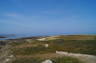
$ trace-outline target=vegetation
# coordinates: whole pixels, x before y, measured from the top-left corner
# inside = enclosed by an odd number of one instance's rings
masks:
[[[68,57],[60,57],[58,58],[50,58],[50,60],[54,63],[83,63],[78,60],[79,59]],[[35,58],[20,58],[22,59],[18,59],[14,61],[12,62],[14,63],[41,63],[41,62],[46,60],[47,59]]]
[[[61,39],[57,40],[53,40],[52,47],[56,49],[57,50],[70,52],[79,53],[85,54],[96,55],[96,40],[65,40],[65,41]]]
[[[20,48],[14,49],[14,54],[19,55],[24,55],[37,54],[41,54],[51,52],[55,52],[55,49],[53,49],[50,47],[46,48],[43,46],[40,46],[36,47],[30,47]]]
[[[45,60],[48,59],[52,60],[53,62],[54,63],[83,63],[78,60],[79,59],[68,57],[64,57],[66,56],[60,57],[59,55],[59,57],[55,55],[52,53],[56,53],[56,51],[63,51],[67,52],[80,53],[85,54],[96,55],[96,40],[94,39],[95,40],[91,39],[93,40],[89,39],[91,40],[86,40],[82,39],[84,40],[79,39],[81,40],[71,40],[67,39],[69,40],[64,40],[64,38],[60,37],[62,38],[50,40],[41,41],[37,40],[30,40],[26,39],[28,40],[19,41],[19,40],[15,42],[11,43],[11,44],[13,47],[12,51],[13,51],[14,56],[16,56],[16,60],[12,63],[40,63]],[[45,47],[45,44],[48,44],[48,47]],[[71,37],[70,37],[70,38],[74,39]],[[85,36],[83,37],[85,38]],[[53,54],[53,57],[52,55]]]
[[[14,54],[19,55],[27,55],[40,53],[44,54],[42,53],[49,53],[47,52],[51,53],[49,52],[55,52],[56,50],[63,51],[71,52],[78,53],[88,54],[92,55],[96,55],[96,40],[69,40],[57,39],[57,40],[43,41],[38,41],[30,43],[25,43],[25,44],[24,48],[23,46],[20,48],[19,49],[20,43],[19,46],[16,46],[18,47],[13,49],[14,53]],[[47,44],[45,43],[49,44],[49,47],[48,48],[44,47],[45,46],[41,44]],[[26,46],[28,45],[30,45],[28,44],[32,45],[32,46],[28,47]],[[37,45],[38,46],[35,46],[33,45]]]

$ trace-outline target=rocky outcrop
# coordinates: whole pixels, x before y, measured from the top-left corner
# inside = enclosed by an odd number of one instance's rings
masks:
[[[77,58],[85,63],[96,63],[96,56],[84,54],[82,54],[70,53],[62,51],[56,51],[56,54],[67,56],[68,56],[72,57]]]
[[[13,54],[12,56],[11,45],[6,44],[6,45],[1,48],[0,51],[0,63],[12,63],[12,62],[15,58]]]
[[[50,60],[46,60],[41,63],[54,63]]]

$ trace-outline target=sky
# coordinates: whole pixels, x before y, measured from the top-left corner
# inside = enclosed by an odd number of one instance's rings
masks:
[[[96,0],[0,0],[0,34],[26,34],[41,35],[64,34],[96,34]]]

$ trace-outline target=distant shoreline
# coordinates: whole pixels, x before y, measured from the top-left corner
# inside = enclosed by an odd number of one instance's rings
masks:
[[[46,37],[56,37],[60,36],[63,37],[61,36],[66,37],[75,37],[73,36],[78,37],[85,37],[90,36],[94,37],[92,36],[96,37],[95,33],[94,35],[89,35],[85,34],[79,35],[80,34],[77,35],[73,34],[75,35],[69,34],[71,35],[67,35],[61,34],[63,35],[48,35],[44,36],[46,35],[39,36],[41,35],[37,36],[22,36],[24,35],[18,36],[11,36],[7,37],[3,36],[0,36],[0,40],[8,40],[21,39],[36,39]]]
[[[6,38],[8,37],[2,36],[0,36],[0,38]]]

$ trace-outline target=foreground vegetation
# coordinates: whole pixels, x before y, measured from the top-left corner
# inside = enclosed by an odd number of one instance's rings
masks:
[[[78,60],[79,59],[68,57],[60,57],[58,58],[50,58],[50,60],[54,63],[83,63]],[[14,61],[12,62],[15,63],[41,63],[47,59],[35,58],[20,58],[22,59],[17,59]]]
[[[57,52],[55,51],[62,51],[74,53],[88,54],[92,55],[96,55],[96,40],[94,39],[95,40],[91,39],[93,40],[89,39],[91,40],[87,39],[89,40],[84,40],[85,36],[84,36],[83,40],[79,39],[81,40],[69,40],[69,38],[65,40],[64,39],[64,38],[55,39],[49,40],[49,37],[48,40],[41,41],[39,40],[35,40],[37,39],[33,40],[32,39],[16,40],[16,41],[11,43],[11,45],[14,47],[12,48],[13,54],[16,58],[16,60],[12,63],[40,63],[45,60],[48,59],[52,60],[53,62],[54,63],[83,63],[78,60],[78,59],[70,57],[63,56],[63,58],[61,55],[61,57],[57,55],[53,54]],[[48,47],[45,46],[47,43]],[[70,38],[74,39],[71,37],[70,37]]]
[[[35,41],[31,43],[28,43],[24,42],[23,44],[21,43],[13,43],[15,44],[13,45],[17,47],[13,49],[15,55],[25,55],[35,54],[39,53],[37,54],[50,53],[50,52],[53,53],[57,51],[55,50],[62,51],[70,52],[77,53],[88,54],[92,55],[96,55],[96,40],[69,40],[57,39],[57,40],[43,41]],[[44,45],[45,44],[49,44],[49,47],[46,48]],[[21,44],[22,44],[21,46],[20,44]]]
[[[52,46],[54,48],[57,50],[70,52],[77,53],[88,54],[92,55],[96,55],[96,40],[65,40],[65,41],[61,39],[62,40],[54,40]]]

